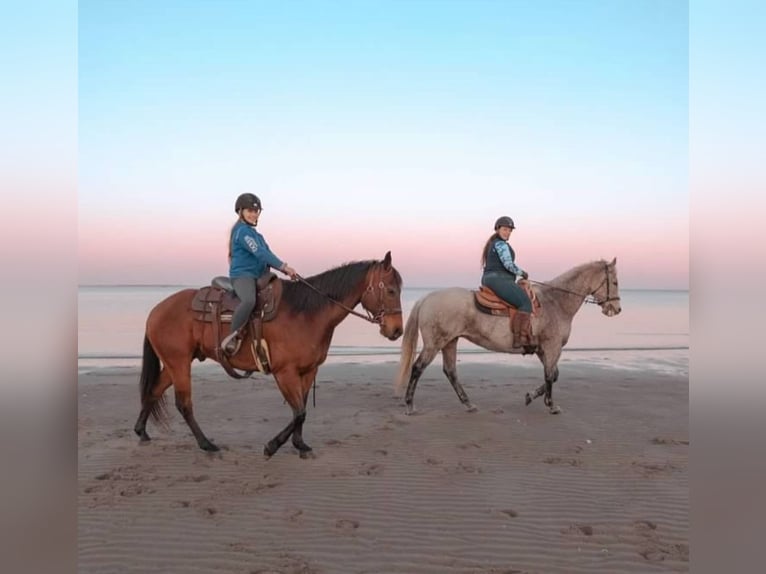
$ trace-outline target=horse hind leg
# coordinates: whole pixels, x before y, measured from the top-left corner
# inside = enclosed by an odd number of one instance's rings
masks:
[[[405,395],[405,399],[406,409],[405,414],[410,415],[415,413],[415,409],[413,405],[414,395],[418,381],[424,371],[433,360],[438,352],[438,348],[431,346],[425,346],[414,363],[411,370],[410,378]]]
[[[456,366],[458,337],[451,341],[442,349],[443,365],[443,371],[461,402],[466,408],[468,412],[475,412],[477,409],[471,402],[458,379]]]
[[[191,389],[191,359],[185,361],[183,367],[174,369],[171,373],[175,390],[175,403],[177,409],[183,417],[193,434],[198,444],[201,449],[210,452],[215,452],[219,450],[217,446],[207,438],[199,426],[194,416]]]
[[[151,439],[146,430],[147,421],[152,411],[160,400],[165,392],[172,384],[172,380],[168,372],[164,367],[159,373],[156,386],[152,389],[151,396],[145,400],[134,428],[135,433],[138,435],[142,443],[149,442]],[[165,413],[164,402],[161,408]]]

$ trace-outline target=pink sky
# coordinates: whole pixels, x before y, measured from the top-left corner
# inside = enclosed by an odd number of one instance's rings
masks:
[[[409,229],[352,219],[341,225],[331,221],[318,221],[310,226],[292,226],[286,233],[283,222],[259,226],[273,250],[306,277],[348,261],[381,258],[391,249],[394,264],[403,276],[406,286],[437,287],[453,285],[472,286],[480,280],[479,258],[482,246],[491,232],[483,226],[424,224]],[[574,223],[567,229],[546,230],[540,226],[529,229],[517,229],[511,239],[519,263],[534,279],[547,280],[578,264],[595,259],[617,257],[621,284],[625,288],[688,289],[688,226],[687,221],[654,223],[605,221]],[[81,284],[204,284],[214,275],[227,274],[226,241],[230,223],[209,221],[184,226],[172,221],[151,228],[116,225],[112,221],[104,220],[80,230],[79,271]]]

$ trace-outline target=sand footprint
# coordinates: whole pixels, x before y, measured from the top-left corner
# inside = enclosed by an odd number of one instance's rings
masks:
[[[594,533],[594,529],[591,525],[578,523],[575,523],[559,531],[563,534],[572,534],[580,536],[592,536]]]
[[[360,524],[357,520],[347,519],[338,519],[335,524],[336,528],[348,533],[352,532],[358,528]]]
[[[633,523],[636,533],[645,538],[638,553],[646,560],[652,562],[659,562],[669,559],[675,559],[685,562],[689,562],[689,548],[688,544],[682,543],[675,543],[675,544],[663,542],[657,534],[657,526],[654,522],[646,520],[640,520]]]
[[[576,458],[560,457],[555,456],[545,458],[542,462],[547,464],[566,465],[574,467],[578,467],[582,466],[582,461]]]
[[[679,469],[672,463],[667,461],[654,463],[645,461],[633,461],[630,465],[645,477],[652,477],[669,474]]]
[[[376,475],[380,475],[384,469],[383,465],[377,464],[367,464],[362,467],[357,474],[371,476]]]
[[[668,438],[656,437],[650,440],[651,443],[657,445],[682,445],[689,446],[689,440],[680,440]]]

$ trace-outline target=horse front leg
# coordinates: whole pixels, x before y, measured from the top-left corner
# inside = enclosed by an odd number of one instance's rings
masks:
[[[306,407],[311,386],[315,383],[317,368],[302,377],[303,399],[303,408],[302,412],[297,413],[294,419],[295,424],[292,436],[292,441],[293,445],[299,452],[300,458],[308,458],[312,452],[312,448],[304,442],[302,435],[303,426],[306,416]]]
[[[544,403],[549,409],[550,414],[559,414],[562,409],[553,403],[552,392],[553,383],[558,379],[559,371],[557,364],[561,354],[561,347],[552,349],[541,345],[538,349],[538,355],[543,365],[545,383],[539,386],[532,394],[526,393],[525,400],[525,404],[528,405],[537,397],[544,395]]]
[[[295,429],[296,421],[299,417],[299,413],[294,410],[293,418],[287,426],[283,429],[264,446],[264,455],[269,458],[278,451],[291,435]],[[303,413],[303,417],[305,420],[305,410]]]
[[[443,371],[451,384],[460,401],[466,408],[468,412],[474,412],[478,409],[471,403],[469,398],[464,390],[457,377],[456,362],[458,337],[451,341],[442,349],[443,363]]]
[[[280,390],[283,396],[293,410],[293,418],[283,429],[264,446],[264,456],[269,457],[274,455],[295,431],[297,426],[301,429],[306,416],[305,407],[305,398],[308,394],[303,392],[302,385],[302,378],[295,373],[274,375]],[[298,443],[311,450],[303,441],[302,436],[299,433]]]
[[[549,409],[550,414],[558,414],[562,411],[559,406],[553,403],[552,393],[553,383],[557,381],[559,373],[558,367],[554,365],[551,369],[549,373],[546,369],[545,376],[545,390],[544,403]]]

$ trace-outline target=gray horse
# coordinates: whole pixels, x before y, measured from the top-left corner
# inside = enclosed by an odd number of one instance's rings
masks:
[[[507,317],[489,315],[481,312],[475,307],[473,292],[462,288],[450,288],[432,292],[416,302],[407,321],[402,343],[399,373],[395,385],[396,395],[401,396],[405,382],[409,381],[405,392],[406,413],[414,413],[413,400],[418,379],[440,350],[443,357],[443,370],[460,400],[469,411],[476,411],[457,378],[456,363],[458,338],[462,337],[491,351],[519,354],[525,349],[512,347],[512,336]],[[534,293],[542,306],[537,316],[531,318],[537,354],[544,368],[545,383],[536,389],[533,394],[526,393],[526,404],[544,394],[544,402],[553,415],[561,411],[553,404],[552,385],[558,378],[559,371],[557,365],[563,348],[569,339],[573,318],[589,296],[601,307],[602,313],[609,317],[619,314],[621,310],[615,257],[610,263],[602,260],[581,264],[549,281],[533,286]],[[423,340],[423,348],[413,364],[419,332]]]

